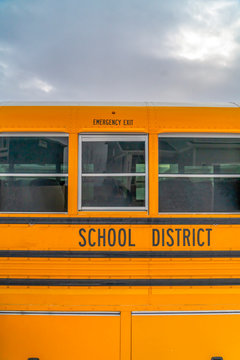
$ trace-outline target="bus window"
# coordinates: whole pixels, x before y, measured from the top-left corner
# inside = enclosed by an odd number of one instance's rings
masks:
[[[235,137],[213,137],[173,137],[164,135],[159,138],[159,212],[240,212],[240,138]]]
[[[146,136],[140,135],[118,135],[80,135],[79,139],[81,165],[80,163],[80,190],[79,209],[98,210],[114,209],[125,210],[147,210],[146,194],[147,182],[147,166],[146,162],[147,156]]]
[[[68,157],[68,137],[63,135],[46,135],[37,133],[32,135],[5,134],[0,136],[0,212],[67,212]]]

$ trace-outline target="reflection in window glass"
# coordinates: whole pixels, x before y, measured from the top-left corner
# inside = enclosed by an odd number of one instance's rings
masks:
[[[28,136],[19,134],[19,136],[0,136],[0,212],[67,212],[67,186],[68,164],[68,137],[64,136],[59,136],[39,134],[39,136]]]
[[[82,157],[80,169],[81,175],[81,179],[80,208],[87,209],[104,209],[119,210],[123,209],[138,210],[145,210],[147,205],[146,200],[146,135],[99,135],[80,135],[79,140]]]
[[[145,173],[145,141],[102,141],[90,142],[84,141],[82,144],[82,169],[83,173]]]
[[[167,137],[159,139],[159,173],[166,174],[174,173],[185,174],[240,174],[240,138],[186,138],[170,138]]]
[[[129,176],[125,177],[121,176],[106,177],[102,176],[94,177],[90,176],[86,177],[83,176],[82,181],[82,207],[134,207],[145,206],[145,177],[139,176]]]
[[[186,178],[179,178],[159,178],[159,211],[162,212],[240,212],[240,179],[234,178],[200,178],[196,177]]]
[[[63,212],[67,211],[67,190],[68,184],[67,177],[15,177],[6,177],[0,176],[0,211],[3,212]]]
[[[169,137],[162,137],[159,141],[159,212],[240,212],[240,138],[219,138],[181,137],[177,138]]]
[[[0,137],[0,173],[67,173],[68,169],[68,137],[31,137],[17,136],[15,137]]]

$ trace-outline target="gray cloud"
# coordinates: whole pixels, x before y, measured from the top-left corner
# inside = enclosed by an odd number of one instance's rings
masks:
[[[239,67],[240,53],[239,41],[240,37],[240,4],[238,0],[170,0],[166,1],[154,0],[40,0],[0,0],[0,100],[28,100],[38,101],[71,100],[86,101],[96,100],[109,101],[113,100],[156,101],[238,101],[240,97],[239,90],[240,71]]]

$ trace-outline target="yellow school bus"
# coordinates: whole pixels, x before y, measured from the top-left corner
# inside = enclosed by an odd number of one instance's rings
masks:
[[[239,334],[240,322],[240,110],[237,104],[215,105],[167,105],[156,103],[105,103],[13,104],[1,104],[0,113],[0,334],[0,360],[73,360],[80,359],[117,360],[174,359],[189,360],[235,360],[240,358]]]

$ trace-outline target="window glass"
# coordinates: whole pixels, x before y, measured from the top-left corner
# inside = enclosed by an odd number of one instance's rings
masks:
[[[240,212],[240,179],[234,178],[204,178],[194,177],[188,178],[186,177],[182,178],[159,178],[159,211],[162,212]]]
[[[81,171],[81,177],[80,208],[109,209],[133,209],[146,210],[146,199],[146,137],[142,135],[141,136],[135,135],[127,136],[129,135],[79,135],[82,158]]]
[[[145,206],[145,177],[135,176],[121,177],[117,176],[115,177],[83,177],[83,183],[82,181],[83,190],[82,195],[83,193],[82,203],[83,207],[91,206],[94,207],[132,207]]]
[[[82,143],[82,169],[84,173],[145,173],[145,145],[144,141],[135,141],[131,142],[123,141],[99,141],[87,142],[88,141]]]
[[[68,170],[68,137],[64,136],[53,136],[49,135],[33,136],[16,135],[12,136],[0,136],[0,212],[67,212],[67,206]]]
[[[68,185],[67,177],[58,178],[50,177],[6,177],[0,176],[0,211],[3,212],[63,212],[67,211],[67,183]]]
[[[236,138],[199,138],[201,137],[185,138],[164,137],[159,140],[159,212],[240,212],[240,139]]]
[[[68,169],[68,137],[23,137],[25,136],[17,137],[4,137],[0,137],[0,173],[67,173]]]
[[[159,139],[159,173],[165,174],[169,173],[184,174],[240,174],[240,138],[234,138],[184,138],[165,138]]]

